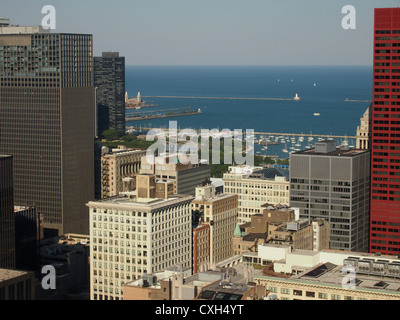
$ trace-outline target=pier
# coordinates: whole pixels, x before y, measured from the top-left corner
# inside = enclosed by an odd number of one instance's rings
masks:
[[[126,117],[126,122],[139,121],[143,120],[156,119],[173,117],[177,117],[194,115],[198,115],[202,114],[201,110],[200,109],[196,111],[190,108],[179,108],[175,109],[159,110],[155,112],[150,111],[144,112],[138,112],[131,115]],[[174,112],[172,111],[179,111],[178,113]],[[159,112],[167,112],[163,114]],[[147,129],[150,130],[151,128]]]
[[[295,101],[294,99],[282,98],[250,98],[230,97],[206,97],[186,96],[148,96],[144,98],[155,98],[176,99],[200,99],[221,100],[247,100],[276,101]]]

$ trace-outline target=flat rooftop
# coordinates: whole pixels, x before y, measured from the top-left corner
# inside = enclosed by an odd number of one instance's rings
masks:
[[[30,272],[14,270],[6,269],[0,269],[0,283],[4,281],[27,275]]]
[[[369,150],[353,149],[346,149],[336,148],[336,150],[331,152],[324,153],[320,152],[316,152],[316,149],[313,149],[305,150],[294,153],[294,155],[304,155],[311,156],[309,155],[316,156],[325,156],[346,157],[352,157],[365,153],[369,152]]]
[[[256,170],[249,174],[248,178],[253,178],[267,180],[275,179],[277,177],[283,177],[287,180],[289,180],[289,176],[290,174],[289,169],[287,169],[271,167],[272,168],[265,168],[261,170]]]
[[[339,287],[342,287],[343,273],[342,274],[343,265],[337,265],[330,263],[324,263],[317,266],[313,267],[298,275],[293,276],[289,279],[301,280],[317,284],[326,285],[331,285]],[[395,278],[384,276],[379,276],[357,273],[356,275],[355,282],[356,290],[363,290],[385,292],[398,294],[400,298],[400,280]]]
[[[204,198],[201,196],[195,198],[194,200],[195,204],[197,202],[214,202],[225,199],[232,198],[237,195],[233,194],[230,194],[220,193],[221,194],[217,194],[209,198]]]
[[[137,198],[136,196],[122,195],[117,196],[99,200],[95,201],[90,201],[86,206],[93,207],[107,207],[112,208],[117,206],[130,207],[146,207],[151,209],[164,206],[171,205],[185,201],[190,201],[195,197],[188,195],[171,195],[168,199],[152,198]]]

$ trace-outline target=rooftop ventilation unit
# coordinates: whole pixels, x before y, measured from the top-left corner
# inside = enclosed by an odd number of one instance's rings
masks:
[[[386,275],[390,277],[393,277],[400,278],[400,264],[398,263],[390,263],[389,265],[388,263]]]
[[[360,261],[359,261],[356,268],[356,272],[362,274],[371,274],[371,273],[373,269],[373,260],[369,259],[364,259]]]
[[[372,264],[372,274],[374,275],[378,275],[382,276],[385,275],[387,269],[388,261],[377,261],[373,263]]]

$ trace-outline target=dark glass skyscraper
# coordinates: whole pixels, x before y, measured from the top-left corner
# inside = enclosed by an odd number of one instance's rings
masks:
[[[93,79],[92,35],[49,33],[38,27],[1,27],[0,32],[0,153],[11,154],[14,159],[14,182],[15,204],[23,206],[35,206],[39,213],[43,214],[45,228],[53,234],[74,233],[88,234],[89,230],[87,209],[85,203],[94,197],[94,118],[95,103]]]
[[[372,116],[372,163],[371,210],[370,251],[374,253],[379,252],[383,254],[400,254],[400,248],[400,8],[380,8],[375,10],[374,45],[374,74]]]
[[[11,156],[0,155],[0,268],[12,269],[15,268],[15,242],[14,209],[13,178],[13,160]]]
[[[119,57],[119,52],[104,52],[101,57],[94,57],[94,84],[96,88],[97,106],[97,112],[98,125],[97,132],[100,136],[104,130],[113,129],[120,135],[125,135],[125,57]]]

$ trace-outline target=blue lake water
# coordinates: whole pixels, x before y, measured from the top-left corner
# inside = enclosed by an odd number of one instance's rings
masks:
[[[224,97],[249,98],[274,98],[291,100],[238,100],[163,98],[144,98],[149,103],[156,103],[158,107],[148,108],[144,111],[154,111],[190,107],[203,110],[201,115],[128,122],[127,126],[158,127],[168,127],[170,121],[177,121],[179,128],[208,129],[253,129],[257,132],[299,133],[318,135],[330,135],[355,136],[357,127],[363,114],[370,104],[369,102],[346,102],[345,100],[371,101],[372,97],[372,67],[313,67],[245,66],[241,67],[215,66],[197,66],[193,67],[179,66],[131,66],[126,68],[126,89],[130,97],[135,97],[140,90],[142,96]],[[271,155],[286,156],[282,153],[283,145],[269,147],[267,153]],[[297,93],[301,97],[300,101],[292,100]],[[145,110],[127,111],[127,115]],[[349,144],[354,145],[355,141],[350,139]],[[313,115],[319,113],[319,118]]]

